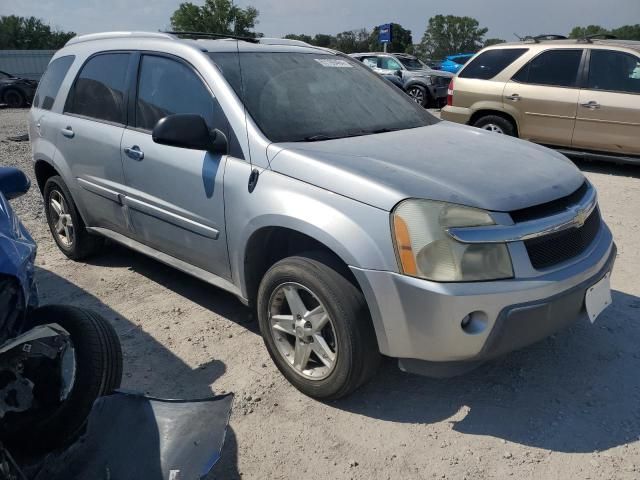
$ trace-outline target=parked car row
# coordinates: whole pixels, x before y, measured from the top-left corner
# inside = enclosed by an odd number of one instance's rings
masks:
[[[442,112],[442,118],[453,122],[471,125],[491,131],[517,137],[556,148],[568,155],[640,164],[640,41],[590,38],[578,40],[563,39],[546,41],[539,36],[523,42],[501,44],[484,49],[465,66],[451,83],[447,105]]]
[[[610,231],[601,216],[595,189],[565,156],[538,145],[439,120],[364,65],[394,75],[436,99],[452,74],[432,71],[411,56],[378,54],[344,55],[322,48],[265,39],[228,41],[195,34],[116,32],[75,37],[53,57],[33,103],[29,123],[35,173],[52,236],[62,252],[75,261],[100,252],[106,237],[231,292],[255,310],[266,348],[282,374],[298,389],[315,398],[330,399],[348,395],[374,375],[381,355],[396,358],[404,371],[441,376],[464,372],[493,357],[537,341],[580,318],[595,319],[611,301],[609,277],[617,251]]]
[[[17,108],[25,106],[31,103],[35,93],[38,83],[37,81],[13,76],[12,74],[0,71],[0,103],[6,104],[9,108]]]
[[[392,80],[392,82],[403,89],[415,102],[424,107],[441,107],[446,103],[447,89],[453,74],[444,71],[434,70],[413,55],[367,52],[350,54],[352,57],[362,62],[376,72],[389,79],[395,75],[400,81]]]

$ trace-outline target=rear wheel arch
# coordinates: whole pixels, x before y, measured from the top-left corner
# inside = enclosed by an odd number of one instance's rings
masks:
[[[60,176],[60,173],[48,162],[44,160],[37,160],[34,166],[34,170],[38,187],[41,193],[43,194],[45,185],[48,179],[56,175]]]

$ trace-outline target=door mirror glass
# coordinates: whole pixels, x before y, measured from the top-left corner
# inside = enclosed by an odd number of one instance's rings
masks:
[[[401,78],[402,76],[402,71],[400,70],[396,70],[394,73],[396,76]]]
[[[159,120],[152,131],[152,138],[155,143],[177,147],[198,150],[205,150],[212,153],[223,154],[227,154],[228,144],[226,136],[218,129],[210,130],[202,116],[195,114],[176,114],[169,115]]]
[[[13,167],[0,167],[0,191],[6,199],[10,200],[18,197],[26,193],[30,187],[30,179],[20,170]]]

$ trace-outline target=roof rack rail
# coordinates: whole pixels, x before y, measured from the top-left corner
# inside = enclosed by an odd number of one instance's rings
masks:
[[[534,36],[526,36],[521,40],[528,43],[538,43],[542,41],[561,40],[567,39],[567,37],[563,35],[553,34],[541,34]]]
[[[618,37],[614,35],[610,34],[603,33],[601,34],[594,34],[590,35],[577,39],[578,44],[579,43],[593,43],[592,40],[607,40],[618,39]]]
[[[244,41],[254,43],[259,43],[259,38],[249,37],[230,34],[223,34],[203,32],[185,31],[164,31],[162,33],[179,37],[197,39],[232,39]]]
[[[89,41],[105,39],[111,39],[132,37],[141,38],[157,38],[172,39],[173,37],[165,32],[155,32],[133,31],[114,31],[110,32],[102,32],[76,36],[70,39],[65,45],[70,45]]]

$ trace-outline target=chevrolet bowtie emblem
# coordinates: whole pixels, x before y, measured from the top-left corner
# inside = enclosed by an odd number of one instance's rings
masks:
[[[574,223],[577,228],[579,228],[583,226],[587,218],[587,211],[585,210],[580,210],[578,212],[574,218]]]

